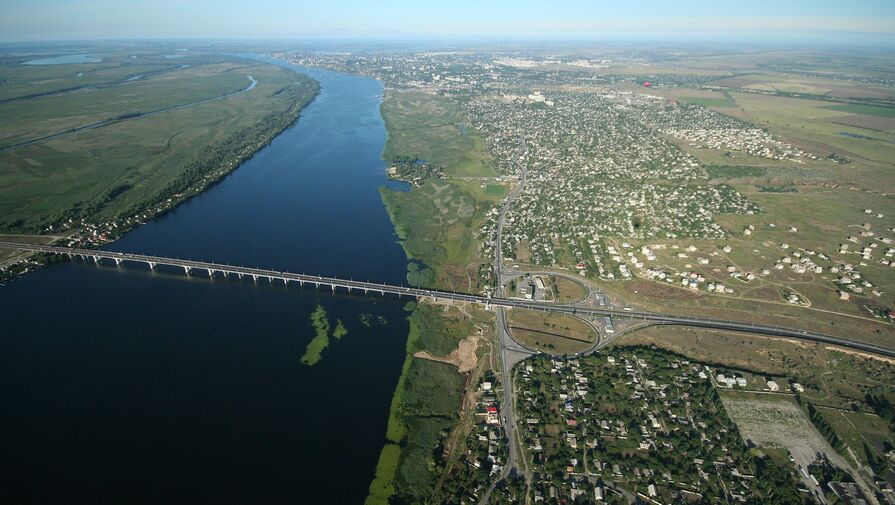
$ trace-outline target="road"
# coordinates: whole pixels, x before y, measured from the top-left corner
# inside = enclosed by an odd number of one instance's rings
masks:
[[[506,308],[498,304],[495,308],[496,316],[496,329],[499,343],[500,369],[502,389],[502,396],[500,408],[501,420],[508,442],[508,455],[499,479],[495,480],[480,500],[480,504],[487,504],[497,483],[509,476],[511,472],[518,472],[518,463],[520,458],[517,453],[521,443],[518,433],[515,411],[515,393],[512,378],[512,369],[516,364],[534,353],[523,347],[513,340],[508,330],[506,322]],[[527,167],[524,162],[524,157],[527,152],[527,146],[524,136],[521,142],[521,152],[517,160],[520,170],[519,183],[505,199],[499,213],[495,233],[493,237],[493,269],[497,282],[494,293],[497,298],[504,296],[504,287],[507,280],[503,261],[501,237],[507,212],[515,200],[525,187],[527,174]]]
[[[295,282],[302,285],[306,283],[357,292],[388,294],[418,298],[445,299],[479,304],[494,308],[517,308],[562,313],[580,317],[594,317],[607,316],[648,321],[656,323],[735,331],[819,342],[895,358],[895,348],[868,343],[816,332],[748,322],[695,317],[682,315],[605,307],[594,307],[587,303],[560,304],[439,290],[295,273],[193,260],[100,250],[0,241],[0,248],[65,255],[95,260],[110,259],[119,262],[136,262],[152,266],[165,265],[190,271],[203,270],[212,275],[251,277],[257,280],[279,281],[287,284]]]

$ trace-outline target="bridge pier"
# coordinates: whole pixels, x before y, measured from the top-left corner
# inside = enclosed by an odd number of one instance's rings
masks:
[[[93,259],[95,264],[99,264],[98,263],[100,259],[99,256],[94,255],[92,258]]]
[[[213,277],[214,273],[214,270],[209,268],[205,269],[207,270],[209,277]]]
[[[189,276],[191,271],[190,267],[186,266],[184,266],[184,271],[187,276]]]
[[[252,274],[253,280],[255,282],[257,282],[258,278],[259,277],[255,274]]]
[[[114,260],[116,264],[116,266],[120,266],[123,261],[123,259],[119,258],[114,258]]]
[[[154,270],[156,266],[156,263],[154,262],[148,261],[147,264],[149,265],[150,269],[150,270]]]

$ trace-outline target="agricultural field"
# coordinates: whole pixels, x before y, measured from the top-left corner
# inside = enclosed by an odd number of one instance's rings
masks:
[[[711,87],[778,93],[825,96],[833,98],[872,99],[895,99],[895,91],[888,87],[862,83],[850,82],[846,80],[827,78],[820,76],[796,75],[773,72],[775,73],[763,73],[745,74],[708,81],[704,85]]]
[[[172,197],[165,188],[182,178],[190,163],[205,163],[199,153],[216,149],[222,152],[239,136],[239,142],[262,143],[278,128],[275,118],[296,117],[298,110],[314,96],[317,87],[310,79],[272,65],[231,58],[200,56],[169,59],[166,66],[160,66],[161,55],[139,57],[133,60],[149,59],[154,65],[134,67],[129,58],[111,57],[102,64],[49,65],[53,68],[18,65],[15,61],[4,61],[1,67],[5,81],[0,88],[7,97],[23,96],[33,83],[35,93],[62,89],[59,93],[0,102],[0,118],[13,127],[4,129],[3,146],[75,127],[117,118],[121,121],[0,152],[0,229],[17,232],[45,232],[68,219],[115,220],[156,200]],[[90,82],[114,82],[126,75],[133,78],[113,85],[63,91],[79,84],[78,74],[96,75]],[[130,116],[136,113],[163,109],[216,97],[245,89],[242,93],[151,116]],[[149,73],[153,69],[166,69],[159,73]],[[253,88],[249,75],[258,83]],[[12,117],[28,119],[11,121]],[[252,145],[251,152],[261,146]]]

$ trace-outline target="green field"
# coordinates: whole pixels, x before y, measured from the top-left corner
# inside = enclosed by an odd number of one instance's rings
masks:
[[[885,458],[885,445],[895,443],[895,437],[884,420],[874,414],[827,409],[819,409],[820,413],[847,447],[851,448],[853,452],[862,464],[866,464],[868,460],[868,449],[877,458],[881,460]],[[844,455],[848,456],[847,450]]]
[[[479,256],[476,232],[484,220],[484,214],[498,202],[506,190],[504,186],[459,178],[495,175],[488,165],[483,143],[473,130],[461,126],[466,122],[454,104],[444,97],[424,93],[388,90],[381,111],[390,135],[382,156],[387,161],[399,156],[421,159],[444,166],[445,178],[428,180],[406,192],[382,188],[381,195],[408,258],[425,264],[410,263],[407,281],[445,288],[473,292],[478,289],[478,268],[487,260]],[[405,363],[392,402],[386,441],[367,503],[385,503],[393,493],[400,502],[415,503],[427,500],[438,477],[443,470],[439,450],[459,419],[459,402],[465,379],[453,365],[415,358],[413,354],[420,350],[442,357],[456,349],[460,340],[473,334],[475,321],[465,314],[426,304],[413,304]],[[395,455],[395,447],[400,447],[400,456]]]
[[[167,51],[154,47],[137,48],[132,46],[126,47],[106,46],[83,50],[102,58],[102,62],[92,63],[44,65],[21,65],[32,56],[10,56],[0,59],[0,74],[3,78],[3,84],[0,88],[0,101],[15,99],[91,86],[107,86],[144,79],[151,79],[180,70],[185,66],[192,67],[223,62],[233,59],[219,54],[195,52],[181,52],[178,58],[166,58]]]
[[[240,59],[202,56],[176,59],[177,65],[190,64],[190,68],[167,72],[115,86],[0,103],[0,117],[7,125],[0,141],[4,145],[131,112],[152,110],[215,96],[247,87],[249,74],[259,82],[251,91],[195,106],[148,117],[140,117],[92,130],[87,130],[0,153],[0,230],[19,233],[39,231],[68,219],[115,219],[147,208],[154,202],[162,202],[184,186],[183,182],[199,181],[200,173],[185,173],[210,164],[210,155],[238,162],[246,149],[256,150],[258,141],[271,136],[297,116],[296,105],[302,106],[316,94],[316,83],[305,77],[273,66]],[[8,61],[2,65],[5,81],[0,87],[3,96],[20,96],[28,90],[64,89],[80,81],[75,77],[83,65],[22,66]],[[117,68],[112,57],[105,67],[82,68],[84,72],[98,72],[94,80],[104,82],[145,68]]]
[[[735,102],[729,98],[719,98],[697,97],[680,97],[678,100],[685,103],[699,105],[707,107],[727,107],[734,106]]]
[[[420,498],[430,491],[438,475],[439,462],[434,453],[458,419],[459,397],[464,385],[464,379],[455,366],[413,357],[413,353],[424,350],[440,355],[449,353],[457,348],[459,341],[473,333],[475,321],[460,313],[445,314],[441,307],[423,304],[411,304],[411,310],[407,352],[401,376],[392,401],[386,437],[388,442],[383,448],[375,479],[371,485],[367,503],[387,503],[388,496],[395,493],[404,498],[415,497],[409,502],[418,502]],[[400,454],[396,454],[396,448],[400,448]]]
[[[596,338],[596,333],[588,324],[575,317],[562,314],[533,311],[522,309],[513,309],[508,312],[507,323],[514,339],[530,348],[543,350],[550,353],[563,354],[579,352],[592,346]]]
[[[400,192],[382,188],[381,194],[409,259],[422,261],[435,272],[434,281],[439,286],[465,290],[475,290],[478,263],[475,231],[495,198],[488,199],[478,186],[467,181],[436,180],[408,192]]]
[[[857,114],[863,114],[881,117],[891,118],[895,118],[895,108],[858,104],[844,104],[840,105],[834,105],[823,107],[832,110]]]
[[[801,396],[818,406],[850,410],[854,402],[863,403],[868,392],[890,396],[895,394],[895,368],[890,360],[878,359],[864,355],[835,351],[830,346],[754,335],[680,327],[660,327],[654,326],[630,333],[614,341],[613,345],[639,345],[654,346],[689,357],[698,361],[750,372],[766,377],[777,377],[778,385],[793,380],[800,383],[805,389]]]
[[[389,91],[382,105],[382,114],[390,135],[381,157],[386,160],[391,160],[398,156],[407,156],[421,159],[446,166],[446,175],[459,176],[491,176],[495,175],[489,166],[484,146],[481,139],[465,125],[465,120],[455,104],[442,96],[410,91]]]
[[[556,290],[556,301],[561,303],[572,302],[578,302],[586,298],[588,293],[583,285],[566,278],[557,276],[549,278],[554,283]]]
[[[864,113],[845,117],[846,110],[822,100],[729,91],[728,95],[737,105],[722,111],[767,131],[784,142],[817,155],[820,159],[785,160],[764,158],[737,152],[731,157],[722,149],[701,149],[682,143],[677,145],[702,161],[710,178],[725,180],[762,209],[754,215],[720,214],[715,219],[730,235],[720,240],[678,240],[665,242],[666,250],[658,251],[656,264],[677,271],[698,270],[710,282],[719,282],[734,289],[734,293],[722,296],[689,291],[667,283],[653,283],[651,287],[640,281],[606,286],[631,302],[657,310],[689,310],[707,316],[713,314],[829,332],[846,327],[851,337],[881,343],[891,344],[891,327],[871,313],[871,308],[891,306],[891,291],[895,285],[895,271],[880,262],[881,256],[879,248],[870,261],[857,262],[862,275],[881,294],[855,293],[850,300],[839,300],[835,274],[829,271],[830,261],[817,262],[825,267],[822,272],[795,273],[787,264],[782,270],[773,269],[775,263],[794,251],[809,251],[848,262],[853,258],[838,253],[839,246],[866,226],[877,236],[886,234],[887,222],[895,208],[885,189],[892,185],[891,161],[895,155],[895,137],[889,131],[873,130],[873,138],[842,135],[859,131],[859,124],[885,130],[891,118],[869,116],[860,105],[846,111]],[[756,273],[753,280],[731,279],[726,268],[732,266],[739,271]],[[796,292],[807,302],[802,306],[786,303],[785,293]],[[687,258],[678,258],[674,245],[683,248],[692,245],[699,249]],[[695,89],[676,89],[677,97],[708,92]],[[698,256],[709,259],[702,267],[693,264]],[[722,255],[718,250],[728,244],[733,251]],[[748,235],[743,231],[748,225],[755,229]],[[871,240],[860,239],[865,247]],[[872,209],[872,215],[865,214],[864,209]]]
[[[6,146],[82,126],[114,118],[123,114],[140,112],[144,113],[189,103],[245,89],[250,82],[247,76],[251,71],[239,70],[236,64],[222,63],[181,70],[146,80],[135,81],[131,84],[43,97],[37,99],[13,101],[0,104],[0,118],[17,118],[17,120],[8,122],[0,135],[0,147]]]
[[[485,188],[485,193],[489,195],[496,196],[503,196],[506,192],[506,187],[502,185],[498,184],[488,184]]]

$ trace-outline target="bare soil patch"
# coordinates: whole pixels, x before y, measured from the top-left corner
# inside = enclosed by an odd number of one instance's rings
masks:
[[[447,356],[437,357],[426,351],[421,351],[414,353],[414,357],[450,364],[456,366],[460,374],[465,373],[475,369],[477,362],[476,352],[480,337],[474,335],[466,338],[460,341],[457,348]]]

